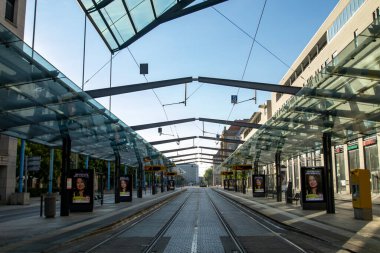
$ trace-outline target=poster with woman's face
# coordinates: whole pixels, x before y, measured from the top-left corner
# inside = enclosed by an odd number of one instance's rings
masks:
[[[89,174],[87,173],[75,173],[73,177],[73,190],[72,203],[90,203],[90,195],[88,187],[89,178]]]
[[[261,176],[255,176],[253,182],[254,180],[254,192],[264,192],[264,185],[263,180],[265,179]]]
[[[305,196],[305,200],[308,201],[323,201],[324,199],[322,184],[322,171],[319,169],[314,169],[312,170],[306,170],[305,173],[305,190],[306,188]]]
[[[120,196],[130,196],[131,194],[129,187],[130,187],[130,181],[129,177],[120,177]]]

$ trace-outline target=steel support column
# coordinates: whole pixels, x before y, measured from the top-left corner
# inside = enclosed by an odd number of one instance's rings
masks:
[[[48,193],[52,193],[52,185],[53,179],[54,163],[54,150],[52,147],[50,150],[50,158],[49,171],[48,188]]]
[[[69,193],[67,189],[67,178],[70,171],[70,166],[71,144],[71,140],[70,135],[66,134],[62,136],[62,158],[61,179],[61,199],[60,216],[69,216]]]
[[[277,202],[281,202],[282,200],[281,176],[281,152],[279,151],[277,151],[275,155],[275,159],[276,175],[276,186]]]
[[[19,185],[18,190],[20,193],[23,192],[23,179],[24,175],[25,157],[25,141],[23,138],[21,141],[20,158],[19,175]]]
[[[111,168],[110,168],[111,166],[110,161],[107,161],[107,191],[110,191],[110,174]]]
[[[333,182],[332,161],[331,140],[331,133],[323,133],[322,140],[324,160],[324,168],[325,182],[326,204],[326,212],[329,213],[335,213],[334,191]]]
[[[164,191],[164,173],[162,170],[160,173],[161,188],[161,193],[165,192]]]
[[[258,161],[259,160],[255,160],[254,163],[254,174],[257,174],[255,175],[259,174]]]
[[[136,142],[134,140],[132,141],[133,147],[138,164],[137,175],[137,196],[138,198],[142,198],[143,180],[143,164],[141,158]]]
[[[115,190],[114,188],[115,199],[115,203],[120,203],[120,191],[119,187],[120,177],[120,168],[121,164],[120,159],[120,155],[118,151],[116,151],[114,152],[115,158],[115,165],[114,178],[114,182]]]

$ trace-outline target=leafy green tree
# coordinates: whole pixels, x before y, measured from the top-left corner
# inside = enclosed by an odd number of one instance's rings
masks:
[[[208,185],[212,185],[213,183],[213,168],[211,167],[207,169],[204,174],[204,179],[207,183]]]

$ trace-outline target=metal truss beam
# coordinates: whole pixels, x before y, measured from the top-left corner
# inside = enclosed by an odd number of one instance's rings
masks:
[[[162,126],[173,125],[177,124],[190,122],[198,120],[195,118],[188,118],[186,119],[174,120],[170,121],[158,122],[154,123],[146,124],[131,126],[131,128],[135,131],[146,129],[148,129]]]
[[[234,121],[222,120],[206,118],[200,118],[197,120],[201,121],[215,123],[229,125],[233,126],[237,126],[249,128],[259,129],[262,125],[260,124],[244,122]]]
[[[160,151],[162,153],[168,153],[181,151],[186,150],[198,148],[195,146],[190,147],[177,149],[166,150]]]
[[[211,154],[203,153],[189,153],[191,154],[186,154],[174,156],[168,156],[165,158],[171,159],[183,157],[194,155],[202,155],[211,156],[215,158],[215,157],[220,158],[227,158],[228,156],[215,155]],[[203,157],[199,157],[200,159],[205,158]],[[208,159],[210,158],[206,158],[204,159]]]
[[[210,140],[214,140],[222,142],[227,142],[232,143],[243,144],[244,142],[245,141],[231,139],[221,138],[208,137],[204,136],[198,136],[198,138]]]
[[[153,82],[142,83],[138,84],[134,84],[107,88],[92,90],[84,91],[93,98],[97,98],[116,95],[146,90],[153,89],[170,86],[187,83],[189,83],[193,81],[193,77],[186,77],[184,78],[172,79]]]
[[[214,150],[224,152],[229,152],[231,153],[235,151],[236,150],[230,149],[224,149],[214,148],[202,146],[197,147],[203,149],[205,149]]]
[[[280,85],[265,83],[254,82],[246,81],[234,80],[224,79],[205,77],[198,77],[197,81],[199,82],[212,84],[219,85],[237,87],[241,88],[258,90],[265,91],[281,93],[294,95],[298,93],[301,89],[301,87],[297,87]]]
[[[189,136],[191,137],[186,137],[173,139],[157,141],[153,142],[150,142],[151,145],[156,145],[168,143],[173,142],[180,142],[180,141],[192,139],[197,138],[205,139],[210,140],[214,140],[222,142],[225,142],[243,144],[244,142],[245,141],[231,139],[221,138],[217,138],[202,136]]]
[[[263,125],[259,124],[244,122],[232,121],[215,119],[205,118],[188,118],[186,119],[182,119],[169,121],[159,122],[154,123],[131,126],[132,129],[136,131],[146,129],[158,127],[163,126],[185,123],[198,120],[200,121],[227,125],[244,127],[258,129]]]
[[[177,12],[172,15],[167,16],[163,22],[166,22],[183,16],[196,12],[215,5],[229,0],[208,0],[198,4],[188,7]]]
[[[198,153],[189,153],[191,154],[186,154],[174,156],[167,156],[168,159],[171,159],[183,157],[195,155],[200,154]]]
[[[198,148],[203,149],[214,150],[216,151],[227,152],[231,153],[235,151],[236,150],[230,149],[224,149],[216,148],[201,146],[194,146],[190,147],[177,149],[173,149],[160,151],[162,153],[169,153],[174,152],[187,150],[192,149]]]

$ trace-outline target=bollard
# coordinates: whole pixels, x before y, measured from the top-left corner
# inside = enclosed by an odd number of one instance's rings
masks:
[[[45,198],[45,207],[44,209],[45,213],[45,217],[48,218],[54,218],[56,213],[56,198],[54,194],[48,193]]]
[[[43,215],[42,211],[43,209],[43,195],[41,195],[40,204],[40,217],[44,216]]]

